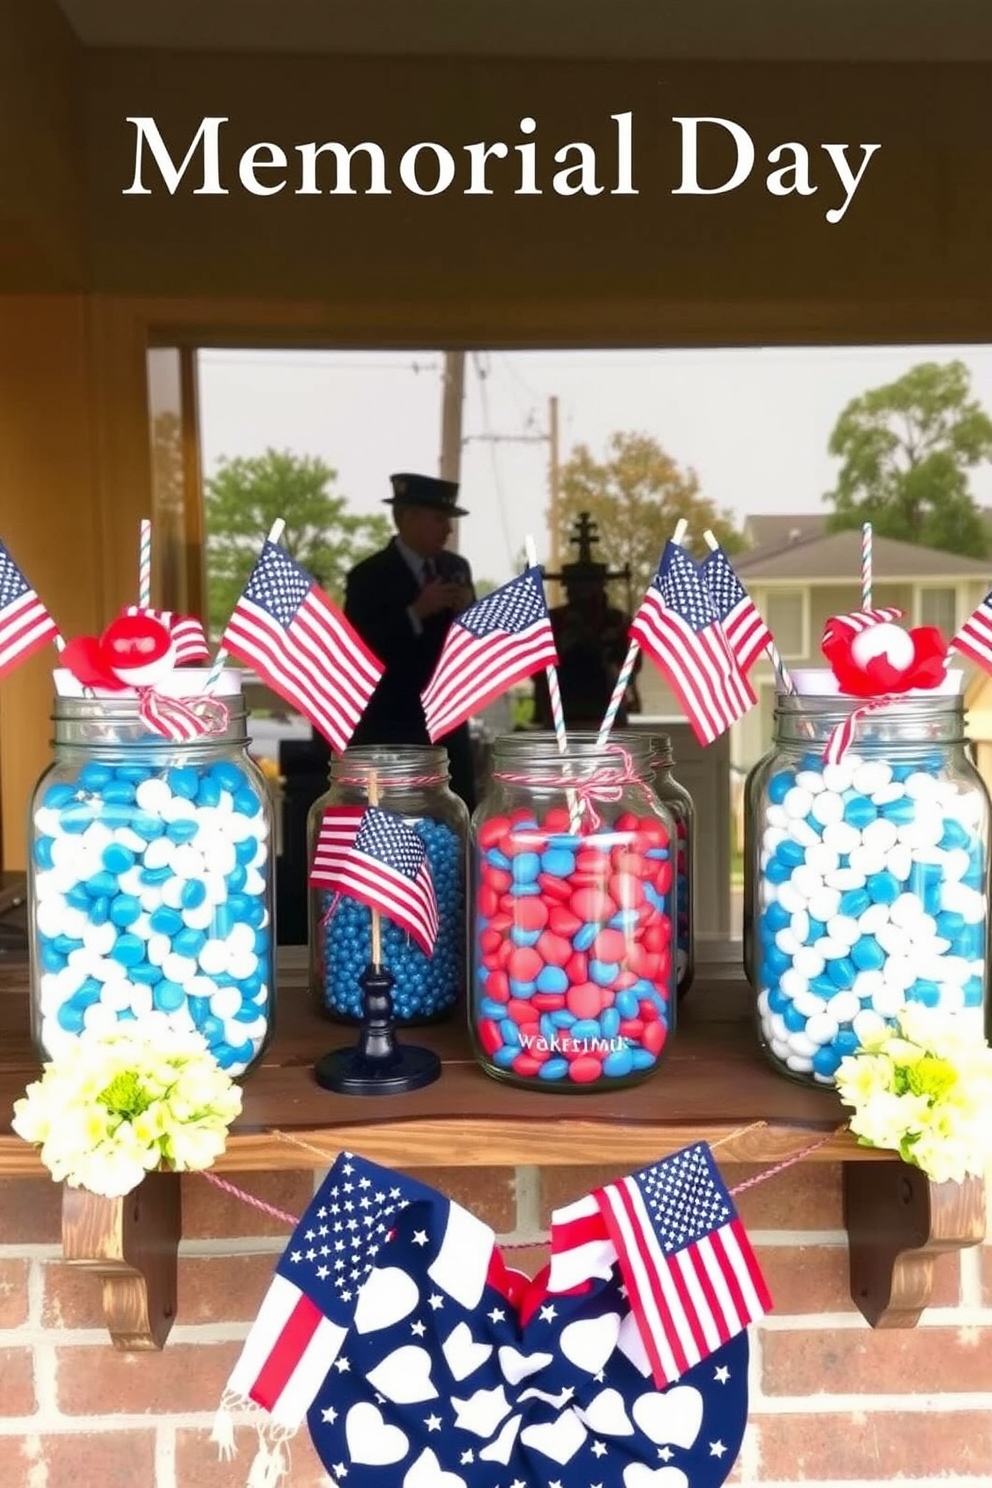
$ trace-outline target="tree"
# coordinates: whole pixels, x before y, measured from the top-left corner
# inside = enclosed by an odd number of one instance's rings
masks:
[[[968,471],[992,459],[992,421],[971,393],[969,369],[960,361],[918,364],[893,383],[871,390],[850,401],[840,415],[829,442],[829,453],[842,461],[836,488],[823,497],[835,505],[827,521],[828,531],[844,530],[871,521],[875,534],[972,557],[985,557],[989,550],[989,534],[980,510],[969,492]]]
[[[729,552],[739,551],[744,545],[743,536],[734,528],[731,512],[721,511],[700,492],[698,480],[693,470],[683,472],[655,439],[641,432],[614,432],[608,440],[606,460],[597,462],[586,445],[578,445],[561,468],[559,478],[559,542],[562,555],[569,555],[569,542],[578,513],[586,511],[597,524],[599,541],[593,557],[616,571],[630,565],[633,602],[638,603],[654,572],[666,541],[682,517],[690,524],[685,543],[699,555],[708,551],[702,535],[709,528]]]
[[[338,473],[321,459],[268,448],[260,457],[219,459],[217,470],[205,483],[206,544],[210,630],[217,635],[223,630],[248,578],[265,536],[279,517],[287,524],[280,542],[329,594],[340,599],[348,568],[388,540],[392,526],[385,516],[352,515],[347,510],[346,498],[333,492]]]

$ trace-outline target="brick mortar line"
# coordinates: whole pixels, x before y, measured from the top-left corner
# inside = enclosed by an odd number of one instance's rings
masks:
[[[63,1259],[61,1243],[1,1243],[0,1248],[0,1260]]]
[[[43,1327],[39,1325],[27,1324],[19,1328],[0,1329],[0,1347],[40,1347],[47,1346],[72,1348],[99,1345],[111,1348],[106,1329],[98,1327],[84,1328],[67,1328],[63,1326]],[[171,1330],[166,1348],[179,1344],[206,1345],[243,1341],[254,1320],[196,1324],[192,1323],[176,1324]]]
[[[981,1308],[983,1304],[983,1258],[979,1247],[971,1247],[960,1252],[960,1279],[962,1304],[971,1308]]]
[[[153,1463],[154,1477],[154,1488],[177,1488],[176,1461],[176,1430],[169,1420],[162,1422],[155,1434]]]
[[[849,1312],[819,1312],[811,1314],[768,1314],[755,1326],[768,1332],[859,1330],[874,1332],[857,1310]],[[938,1328],[967,1326],[992,1327],[992,1307],[959,1304],[954,1306],[934,1307],[925,1310],[916,1326],[915,1331]]]
[[[992,1412],[992,1392],[949,1392],[945,1394],[921,1393],[903,1395],[885,1394],[782,1396],[763,1394],[759,1398],[752,1396],[749,1401],[749,1419],[757,1424],[762,1417],[772,1418],[791,1415],[883,1414],[904,1413],[921,1414],[927,1412],[944,1415],[968,1411]]]

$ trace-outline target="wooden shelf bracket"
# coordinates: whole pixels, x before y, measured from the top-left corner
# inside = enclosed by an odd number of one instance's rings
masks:
[[[178,1249],[181,1233],[181,1193],[179,1173],[156,1172],[148,1174],[138,1188],[122,1198],[106,1198],[78,1188],[63,1187],[62,1212],[63,1257],[71,1265],[92,1271],[102,1278],[104,1312],[114,1347],[122,1351],[161,1350],[177,1314]]]
[[[962,1182],[935,1183],[914,1166],[900,1162],[872,1164],[848,1161],[842,1164],[844,1216],[849,1238],[851,1297],[873,1328],[914,1328],[931,1297],[936,1255],[981,1243],[985,1233],[985,1189],[983,1179],[973,1176]]]

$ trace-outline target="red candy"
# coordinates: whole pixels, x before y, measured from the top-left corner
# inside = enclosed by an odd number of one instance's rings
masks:
[[[621,931],[614,929],[603,929],[597,935],[592,945],[591,954],[594,959],[606,963],[620,963],[625,955],[627,939]]]
[[[542,934],[536,944],[536,949],[547,966],[565,967],[572,955],[572,948],[569,939],[563,935],[556,934],[549,930]]]
[[[549,916],[549,910],[544,901],[536,896],[527,896],[520,899],[517,904],[516,913],[516,925],[525,931],[530,932],[543,929],[548,922]]]
[[[598,1017],[604,1006],[602,989],[592,983],[588,982],[577,986],[572,986],[566,994],[566,1004],[570,1012],[578,1019],[593,1019]]]
[[[534,947],[511,945],[506,964],[506,969],[511,980],[523,983],[530,983],[535,981],[543,966],[542,958]]]
[[[585,923],[604,923],[617,912],[617,907],[609,895],[595,888],[585,887],[580,889],[571,897],[570,908]]]

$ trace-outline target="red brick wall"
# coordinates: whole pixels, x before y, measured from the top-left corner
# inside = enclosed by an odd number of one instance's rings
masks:
[[[288,1233],[287,1227],[219,1191],[200,1176],[185,1181],[178,1320],[163,1353],[123,1355],[112,1350],[102,1325],[99,1280],[66,1267],[59,1257],[59,1190],[45,1180],[0,1180],[0,1488],[243,1488],[251,1455],[247,1431],[235,1463],[221,1465],[208,1439],[215,1405]],[[965,1488],[992,1485],[992,1245],[939,1260],[935,1301],[916,1330],[871,1331],[849,1301],[838,1168],[809,1163],[741,1194],[738,1201],[773,1294],[777,1310],[752,1336],[751,1425],[730,1484],[768,1488],[860,1488],[894,1481]],[[617,1173],[603,1168],[535,1169],[420,1170],[420,1174],[485,1218],[502,1236],[525,1247],[513,1259],[536,1270],[551,1209]],[[314,1189],[313,1173],[246,1175],[241,1185],[289,1213],[300,1214]],[[328,1482],[303,1432],[294,1445],[289,1488],[325,1488]],[[752,1170],[726,1167],[727,1183],[741,1182]]]

